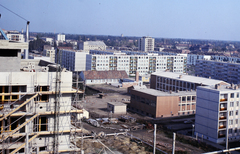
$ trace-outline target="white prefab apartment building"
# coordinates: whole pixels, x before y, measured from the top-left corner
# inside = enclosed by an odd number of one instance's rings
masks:
[[[48,50],[43,50],[43,55],[50,58],[50,62],[55,63],[55,50],[53,49],[50,50],[46,49]]]
[[[86,69],[86,56],[89,52],[88,51],[76,50],[62,50],[60,51],[61,57],[61,62],[62,66],[69,70],[70,71],[76,72],[79,71],[85,71]]]
[[[154,51],[154,45],[155,39],[150,37],[143,37],[139,39],[138,42],[138,49],[139,51],[143,51],[147,52],[150,51]]]
[[[79,50],[83,50],[87,51],[94,50],[106,50],[106,46],[104,42],[102,41],[86,41],[84,42],[80,42],[79,45]]]
[[[138,71],[140,76],[141,75],[150,74],[154,72],[168,70],[172,72],[183,73],[185,73],[187,58],[186,56],[172,56],[150,55],[136,55],[114,54],[111,55],[107,54],[88,54],[86,58],[86,70],[95,70],[99,71],[108,70],[124,70],[126,71],[128,75],[135,75],[136,71]]]
[[[228,135],[229,142],[234,141],[239,141],[240,139],[240,109],[239,103],[240,99],[239,94],[240,96],[240,90],[237,85],[225,86],[216,85],[214,86],[210,86],[204,87],[202,86],[197,88],[197,101],[196,105],[195,128],[195,132],[198,136],[216,143],[225,143]]]
[[[58,34],[57,37],[57,41],[60,42],[64,42],[65,40],[65,35],[63,34]]]
[[[199,59],[207,60],[211,60],[211,55],[204,55],[190,54],[186,54],[187,56],[187,64],[190,65],[196,65],[196,61]]]
[[[229,83],[239,84],[240,82],[240,63],[234,63],[221,61],[207,60],[197,60],[196,66],[195,69],[195,75],[201,76],[204,77],[210,77],[214,79],[217,79],[225,81]]]
[[[25,42],[25,39],[24,34],[16,33],[8,33],[7,36],[10,41],[24,42]]]

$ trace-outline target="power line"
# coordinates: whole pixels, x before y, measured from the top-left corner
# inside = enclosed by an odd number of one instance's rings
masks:
[[[26,19],[14,12],[9,9],[1,4],[0,3],[0,7],[1,5],[2,7],[16,15],[26,21],[29,21]]]

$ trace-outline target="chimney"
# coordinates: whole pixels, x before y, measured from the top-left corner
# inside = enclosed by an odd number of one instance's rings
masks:
[[[179,75],[179,79],[183,78],[182,77],[182,75]]]
[[[235,85],[234,88],[236,91],[238,89],[238,85]]]
[[[211,76],[209,76],[209,79],[211,79]]]
[[[172,90],[170,90],[169,93],[172,94]]]
[[[135,81],[138,82],[139,82],[139,72],[137,70],[135,76]]]
[[[25,42],[29,43],[29,26],[30,22],[28,20],[27,22],[26,31],[26,35]],[[29,51],[28,50],[30,49],[25,49],[25,59],[28,59]]]

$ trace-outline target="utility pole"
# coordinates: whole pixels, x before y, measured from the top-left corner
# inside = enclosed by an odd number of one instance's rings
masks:
[[[153,148],[153,154],[155,154],[156,150],[156,134],[157,124],[154,124],[154,136],[153,145],[154,143]]]
[[[175,152],[175,145],[176,133],[173,133],[173,137],[172,150],[172,154],[176,153]]]

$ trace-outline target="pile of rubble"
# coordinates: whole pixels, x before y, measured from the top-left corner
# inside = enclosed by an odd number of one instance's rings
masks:
[[[105,151],[110,153],[115,152],[113,153],[126,154],[152,154],[152,152],[150,152],[146,151],[145,147],[140,143],[137,143],[132,140],[128,137],[124,136],[111,136],[96,140],[92,139],[84,139],[83,146],[84,153],[88,154],[89,153],[100,153]],[[81,141],[78,141],[77,143],[78,147],[81,147]]]

